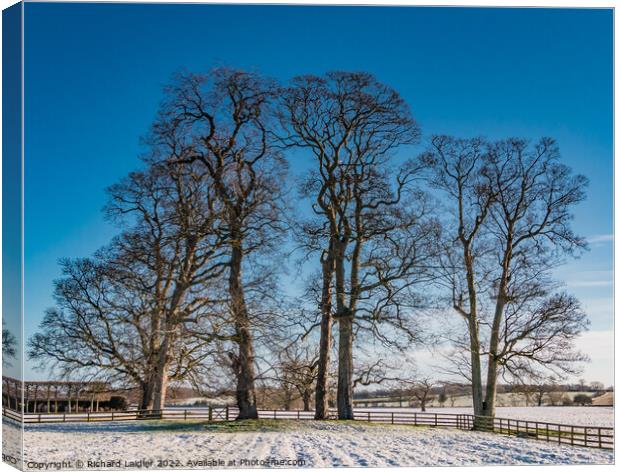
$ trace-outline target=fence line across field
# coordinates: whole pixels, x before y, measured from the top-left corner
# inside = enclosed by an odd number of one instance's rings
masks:
[[[452,428],[463,430],[476,430],[545,441],[558,444],[606,449],[613,449],[614,441],[614,427],[582,426],[507,418],[475,416],[471,414],[433,413],[423,412],[367,411],[355,411],[355,421],[361,421],[405,425]],[[159,420],[176,420],[180,421],[203,420],[214,422],[228,421],[236,418],[238,411],[237,407],[223,406],[218,407],[183,409],[170,408],[162,410],[135,410],[100,412],[70,413],[27,413],[22,415],[14,410],[3,407],[3,416],[27,424],[44,423]],[[314,412],[297,410],[259,410],[259,418],[281,420],[314,420]],[[336,419],[338,414],[334,411],[330,411],[329,419]]]

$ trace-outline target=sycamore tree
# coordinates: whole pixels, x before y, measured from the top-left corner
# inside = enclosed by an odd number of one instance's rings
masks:
[[[458,139],[446,136],[435,136],[421,159],[427,171],[428,184],[441,191],[444,205],[443,229],[442,286],[453,310],[464,321],[466,330],[457,340],[458,353],[453,358],[458,364],[457,369],[471,381],[475,415],[494,416],[499,376],[517,378],[574,373],[585,356],[574,350],[574,339],[587,327],[588,322],[578,300],[563,289],[552,277],[553,269],[586,247],[584,239],[574,234],[571,228],[574,207],[585,198],[586,178],[573,173],[560,159],[559,149],[553,140],[544,138],[533,144],[521,139],[488,142],[482,139]]]
[[[410,324],[413,301],[411,287],[427,279],[427,272],[436,228],[428,218],[429,206],[424,194],[416,190],[414,182],[419,169],[410,162],[396,169],[392,159],[397,148],[417,142],[420,132],[408,106],[397,92],[366,73],[332,72],[320,77],[309,75],[298,77],[282,92],[281,124],[284,130],[281,141],[285,147],[304,150],[313,165],[303,185],[302,194],[311,201],[313,217],[304,224],[304,231],[309,241],[308,248],[319,254],[321,269],[321,328],[315,416],[323,419],[327,414],[327,396],[333,321],[338,324],[338,375],[337,402],[339,419],[353,419],[354,354],[353,348],[357,330],[362,328],[388,343],[395,338],[383,336],[380,326],[387,325],[399,329],[412,339],[416,335]]]
[[[256,74],[238,70],[216,69],[207,74],[180,74],[166,90],[167,94],[152,131],[151,142],[163,150],[163,161],[170,166],[182,166],[189,164],[199,169],[205,183],[212,191],[223,219],[219,229],[221,238],[225,243],[225,277],[227,281],[227,304],[236,350],[230,352],[230,366],[237,380],[236,395],[240,419],[258,417],[255,389],[256,371],[256,346],[257,326],[263,324],[262,303],[253,303],[249,300],[252,295],[263,302],[272,295],[275,289],[269,279],[273,279],[274,268],[265,263],[277,253],[284,227],[282,216],[284,206],[283,193],[283,181],[287,171],[287,164],[273,143],[274,112],[273,108],[277,89],[272,82]]]
[[[65,377],[92,376],[137,385],[141,392],[140,408],[159,410],[163,408],[169,381],[184,379],[211,356],[214,342],[221,337],[223,321],[212,308],[218,298],[218,286],[225,266],[222,261],[222,242],[215,230],[220,221],[219,213],[208,188],[190,167],[182,169],[152,164],[145,171],[134,172],[109,189],[110,199],[106,209],[108,214],[124,230],[110,244],[102,248],[91,258],[62,260],[63,276],[55,282],[55,307],[48,309],[38,332],[29,341],[29,356],[44,365],[52,365]]]

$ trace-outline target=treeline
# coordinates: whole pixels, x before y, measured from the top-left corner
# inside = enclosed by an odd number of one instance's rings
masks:
[[[367,73],[331,72],[322,76],[302,75],[283,85],[254,73],[219,68],[205,75],[185,73],[173,78],[148,136],[144,166],[108,189],[107,217],[119,227],[119,235],[91,257],[62,260],[63,277],[55,282],[55,306],[47,311],[38,333],[29,340],[29,356],[65,376],[91,376],[140,387],[142,409],[162,409],[169,382],[187,382],[202,392],[222,391],[233,377],[240,418],[257,418],[257,385],[276,385],[314,406],[317,419],[325,418],[334,396],[339,418],[353,418],[353,394],[355,386],[392,381],[410,368],[403,353],[415,343],[430,342],[419,327],[424,316],[450,312],[459,320],[459,332],[443,333],[454,349],[449,362],[471,385],[475,414],[494,415],[498,378],[522,380],[574,372],[584,358],[571,344],[588,323],[578,301],[550,277],[554,267],[586,247],[585,240],[571,232],[572,208],[585,198],[586,179],[561,163],[557,144],[548,137],[533,143],[516,137],[494,142],[478,137],[429,136],[424,150],[416,156],[412,146],[420,143],[422,131],[399,92]],[[280,280],[285,272],[297,272],[306,284],[304,294],[294,298]],[[393,353],[387,361],[376,357],[378,346]],[[304,171],[304,178],[294,179],[288,165]]]
[[[594,381],[589,384],[585,382],[574,384],[566,384],[541,382],[537,384],[507,384],[499,383],[496,388],[498,394],[505,393],[540,394],[541,397],[550,392],[591,392],[597,395],[614,391],[612,386],[605,387],[601,382]],[[430,389],[430,393],[437,396],[444,394],[448,394],[456,396],[465,396],[471,394],[471,385],[461,383],[445,382],[435,382]],[[404,395],[408,390],[389,388],[376,388],[371,390],[365,390],[355,393],[354,399],[398,398],[399,395]]]

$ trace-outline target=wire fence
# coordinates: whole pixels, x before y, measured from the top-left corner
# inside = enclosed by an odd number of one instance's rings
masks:
[[[506,418],[475,416],[471,414],[460,414],[399,411],[355,411],[355,420],[378,423],[460,429],[469,431],[473,430],[545,441],[562,445],[581,446],[604,449],[614,449],[614,427],[572,425]],[[162,410],[138,410],[70,413],[28,413],[24,414],[3,407],[3,416],[26,424],[45,423],[158,420],[177,421],[202,421],[217,422],[234,420],[238,414],[238,408],[230,406],[213,406],[206,408],[195,408],[187,409],[169,408]],[[290,410],[258,410],[259,418],[278,420],[314,420],[313,411]],[[337,419],[337,413],[331,410],[328,419]]]

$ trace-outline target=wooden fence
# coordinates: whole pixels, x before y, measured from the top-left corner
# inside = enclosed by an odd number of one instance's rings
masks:
[[[355,411],[356,421],[419,426],[451,428],[466,430],[475,430],[539,440],[564,445],[581,446],[605,449],[613,449],[614,441],[614,427],[581,426],[504,418],[475,416],[470,414],[459,414],[420,412],[376,411]],[[139,410],[75,413],[29,413],[22,414],[3,407],[3,416],[28,424],[39,423],[162,420],[190,421],[195,420],[216,422],[234,420],[239,412],[236,407],[223,406],[218,407],[183,409],[170,408],[162,410]],[[314,413],[300,410],[259,410],[259,418],[264,419],[289,420],[314,420]],[[337,415],[335,411],[330,411],[330,419],[336,419]]]
[[[605,449],[614,449],[614,427],[582,426],[513,419],[492,417],[476,417],[472,416],[471,422],[475,422],[476,429],[507,435],[512,435],[565,445],[581,446]]]

